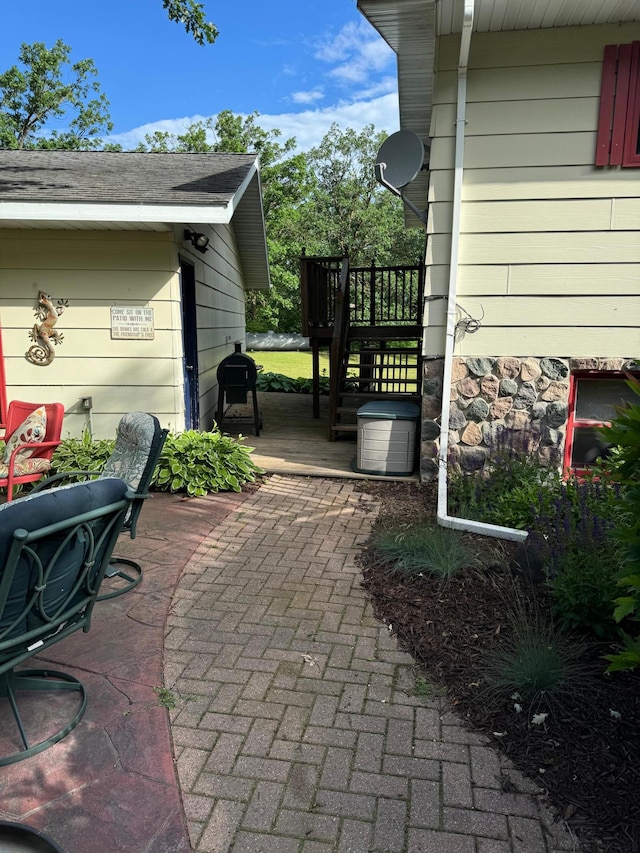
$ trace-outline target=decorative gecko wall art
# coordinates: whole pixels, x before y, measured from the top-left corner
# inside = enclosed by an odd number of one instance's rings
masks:
[[[68,304],[68,300],[57,300],[57,306],[52,305],[51,297],[41,290],[38,295],[38,305],[34,310],[34,314],[40,322],[35,324],[29,334],[34,343],[25,354],[26,359],[38,366],[47,366],[53,362],[55,355],[54,346],[63,342],[63,334],[55,329],[58,318],[64,311]]]

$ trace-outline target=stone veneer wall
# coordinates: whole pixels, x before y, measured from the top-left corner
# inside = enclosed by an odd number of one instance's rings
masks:
[[[568,408],[569,377],[572,372],[589,370],[616,371],[631,367],[634,361],[622,358],[490,357],[467,358],[455,357],[452,373],[449,445],[449,464],[455,470],[467,472],[481,470],[493,450],[500,446],[501,440],[524,452],[536,454],[543,465],[558,467],[562,465]],[[423,371],[423,392],[420,472],[423,479],[429,479],[437,474],[438,441],[440,432],[439,419],[441,413],[444,358],[425,360]]]

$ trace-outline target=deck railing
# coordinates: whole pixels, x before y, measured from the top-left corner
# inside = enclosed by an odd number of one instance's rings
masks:
[[[351,326],[420,325],[424,285],[424,264],[402,266],[349,268],[348,289],[349,320]],[[301,293],[303,312],[303,335],[312,336],[314,329],[330,328],[335,324],[336,298],[340,284],[340,273],[344,262],[342,258],[332,257],[309,257],[303,256],[301,260]]]

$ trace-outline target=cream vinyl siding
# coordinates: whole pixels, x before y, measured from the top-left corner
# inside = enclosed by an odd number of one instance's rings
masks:
[[[219,225],[212,228],[198,227],[210,237],[209,249],[204,253],[188,251],[189,243],[183,245],[180,255],[195,266],[196,286],[200,429],[211,430],[214,420],[218,397],[217,368],[222,360],[233,351],[235,341],[245,343],[245,294],[240,258],[234,232],[232,226]]]
[[[476,333],[459,335],[455,353],[466,356],[495,355],[634,356],[640,349],[640,169],[596,169],[594,163],[603,46],[640,40],[640,24],[474,34],[471,39],[458,286],[458,317],[465,318],[464,309],[482,324]],[[453,179],[456,79],[459,36],[449,36],[439,39],[432,114],[427,265],[427,296],[445,296],[448,284]],[[425,304],[425,355],[443,355],[446,301],[436,299]]]
[[[179,322],[179,287],[177,253],[172,233],[41,230],[0,230],[0,306],[8,399],[62,402],[65,408],[63,435],[80,435],[89,418],[81,406],[80,397],[93,397],[92,419],[95,437],[112,437],[123,413],[142,409],[156,414],[164,427],[181,428],[183,419],[181,332]],[[25,353],[32,344],[28,334],[36,321],[34,314],[39,289],[49,293],[54,301],[67,298],[69,304],[55,326],[65,337],[50,366],[36,366],[25,360]],[[111,340],[110,306],[141,306],[154,308],[154,340]]]

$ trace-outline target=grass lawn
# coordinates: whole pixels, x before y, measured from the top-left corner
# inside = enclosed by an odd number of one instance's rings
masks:
[[[248,355],[253,358],[257,365],[262,365],[264,372],[277,373],[294,379],[299,378],[311,379],[313,375],[312,366],[312,353],[308,351],[249,351]],[[329,360],[328,351],[320,352],[320,369],[321,375],[329,375]]]

